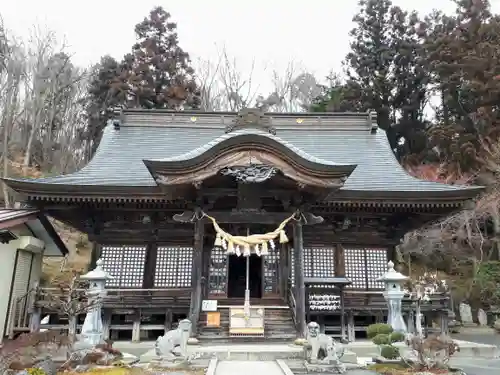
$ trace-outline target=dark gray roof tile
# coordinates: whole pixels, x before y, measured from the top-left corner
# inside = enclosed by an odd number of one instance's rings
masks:
[[[329,163],[337,165],[356,164],[358,165],[345,184],[342,190],[361,191],[385,191],[408,192],[427,191],[431,192],[444,191],[454,191],[472,188],[419,180],[407,174],[392,153],[385,132],[379,129],[376,133],[371,133],[366,127],[362,132],[358,129],[351,130],[347,129],[318,128],[310,129],[306,126],[299,128],[278,128],[276,137],[258,130],[242,130],[224,135],[222,127],[201,126],[197,127],[169,125],[153,126],[122,126],[118,131],[110,126],[106,127],[100,146],[95,156],[88,165],[77,172],[69,175],[36,179],[41,183],[58,184],[140,186],[146,187],[157,186],[142,160],[182,159],[199,154],[223,139],[247,132],[259,133],[263,136],[275,138],[302,156],[311,158],[321,163]]]

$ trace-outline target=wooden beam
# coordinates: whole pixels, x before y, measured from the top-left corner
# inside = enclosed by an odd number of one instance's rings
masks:
[[[218,223],[228,223],[251,224],[255,223],[262,224],[279,224],[291,215],[291,213],[256,211],[233,211],[231,212],[210,212],[206,214],[215,218]],[[177,214],[173,216],[174,221],[185,223],[194,223],[196,220],[196,216],[193,211],[185,211],[181,214]],[[304,220],[304,225],[313,225],[322,223],[324,221],[323,217],[315,215],[311,213],[302,213]],[[202,221],[206,222],[210,222],[207,218],[203,218]]]
[[[294,290],[295,288],[296,310],[296,314],[297,326],[299,337],[304,337],[306,325],[305,318],[305,299],[304,272],[304,254],[302,232],[302,223],[299,221],[294,221],[293,226],[294,226],[293,237],[294,258],[295,260],[294,264],[295,268],[294,273],[295,281]]]

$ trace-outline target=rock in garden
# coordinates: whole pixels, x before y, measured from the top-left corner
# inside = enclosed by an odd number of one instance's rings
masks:
[[[57,375],[57,367],[53,360],[51,358],[47,358],[35,364],[33,367],[34,368],[42,370],[46,375]]]

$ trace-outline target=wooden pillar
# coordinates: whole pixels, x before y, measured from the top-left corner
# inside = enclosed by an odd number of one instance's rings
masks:
[[[344,249],[341,245],[337,245],[336,248],[334,261],[335,265],[335,276],[338,277],[344,277],[346,276],[345,267],[345,254]]]
[[[343,246],[337,244],[336,248],[334,261],[335,263],[335,277],[346,277],[345,262],[345,252]],[[346,318],[344,289],[344,285],[339,287],[340,289],[341,311],[340,312],[341,334],[341,340],[347,340],[348,335],[347,331],[346,322]]]
[[[156,271],[157,253],[157,243],[149,243],[147,246],[143,277],[143,288],[148,289],[153,289],[155,283],[154,279]]]
[[[294,272],[296,308],[297,327],[299,331],[299,338],[304,336],[306,324],[305,319],[305,292],[303,266],[304,260],[303,237],[303,232],[302,223],[299,221],[295,221],[294,224],[293,238],[294,252],[294,264],[295,268]]]
[[[197,333],[197,328],[201,306],[202,291],[203,261],[203,253],[204,223],[200,220],[196,220],[194,228],[194,236],[193,257],[191,283],[192,290],[191,295],[190,310],[190,314],[189,314],[192,325],[192,334],[194,337]]]
[[[171,330],[172,328],[173,315],[171,309],[167,309],[165,316],[165,333]]]
[[[202,299],[208,299],[209,289],[210,264],[211,260],[211,247],[207,246],[204,246],[204,249],[202,259],[203,265],[202,269],[203,269],[202,275],[203,279],[202,288]]]
[[[89,268],[89,270],[93,270],[96,266],[97,259],[98,260],[101,256],[101,246],[95,241],[92,242],[91,256]]]
[[[393,262],[397,265],[397,256],[396,245],[391,245],[387,250],[387,255],[388,261],[392,261]]]
[[[289,254],[289,248],[288,244],[283,244],[280,246],[279,263],[278,275],[279,281],[279,293],[281,298],[286,299],[288,291],[287,292],[287,287],[289,275],[287,257],[288,252]]]
[[[140,328],[141,322],[141,311],[137,309],[134,313],[133,317],[132,334],[132,342],[138,342],[140,341],[140,337],[141,327]]]
[[[348,316],[348,325],[347,329],[348,339],[349,342],[354,342],[355,340],[355,330],[354,315],[352,311],[349,311]]]
[[[346,327],[345,320],[346,322],[344,303],[345,305],[344,292],[344,288],[342,285],[340,288],[340,293],[341,313],[340,317],[341,329],[341,339],[342,341],[346,340]]]

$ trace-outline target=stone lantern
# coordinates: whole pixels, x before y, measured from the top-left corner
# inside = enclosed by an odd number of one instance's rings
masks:
[[[387,324],[391,325],[395,331],[406,333],[408,331],[402,315],[402,300],[405,294],[403,286],[404,282],[409,278],[394,269],[394,263],[390,260],[388,263],[388,271],[376,280],[383,282],[385,285],[384,297],[388,305],[388,319]]]
[[[102,300],[106,295],[105,282],[113,277],[102,268],[103,262],[100,258],[96,263],[96,268],[81,276],[81,279],[89,282],[89,286],[87,291],[88,301],[90,306],[86,314],[80,337],[80,342],[85,346],[94,347],[98,344],[103,342],[103,327],[101,313]]]

